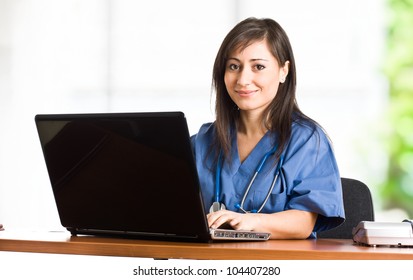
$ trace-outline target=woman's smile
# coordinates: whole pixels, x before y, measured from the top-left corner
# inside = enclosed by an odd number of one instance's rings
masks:
[[[237,92],[239,96],[244,97],[248,97],[252,96],[257,92],[259,91],[257,90],[235,90],[236,94]]]

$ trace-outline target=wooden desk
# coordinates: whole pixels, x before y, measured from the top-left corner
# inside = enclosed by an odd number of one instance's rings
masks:
[[[108,256],[138,257],[168,259],[223,259],[227,260],[246,259],[279,259],[288,260],[297,259],[301,260],[314,259],[346,260],[367,259],[371,260],[378,259],[408,259],[413,260],[413,248],[367,247],[354,245],[351,240],[328,239],[310,240],[274,240],[262,242],[225,242],[206,244],[157,241],[151,241],[83,236],[71,237],[68,232],[30,233],[15,233],[6,231],[0,232],[0,251],[30,252],[43,253],[70,254]]]

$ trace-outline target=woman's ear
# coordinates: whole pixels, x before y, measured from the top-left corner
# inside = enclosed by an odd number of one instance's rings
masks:
[[[286,61],[282,67],[280,67],[279,75],[279,79],[280,83],[284,83],[288,74],[289,70],[289,66],[290,62],[288,61]]]

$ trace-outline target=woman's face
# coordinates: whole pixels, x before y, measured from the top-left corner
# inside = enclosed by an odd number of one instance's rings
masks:
[[[231,98],[234,102],[241,110],[260,113],[269,105],[276,95],[280,82],[284,82],[288,72],[288,62],[282,67],[279,66],[277,61],[268,48],[266,40],[254,42],[241,51],[238,49],[231,53],[226,63],[224,79],[227,90]]]

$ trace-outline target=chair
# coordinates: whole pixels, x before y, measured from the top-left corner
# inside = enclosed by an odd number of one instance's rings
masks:
[[[342,186],[344,207],[346,219],[344,223],[337,227],[330,230],[317,233],[317,238],[351,239],[352,239],[352,229],[361,221],[374,221],[374,211],[372,197],[369,188],[363,183],[355,179],[341,178]]]

